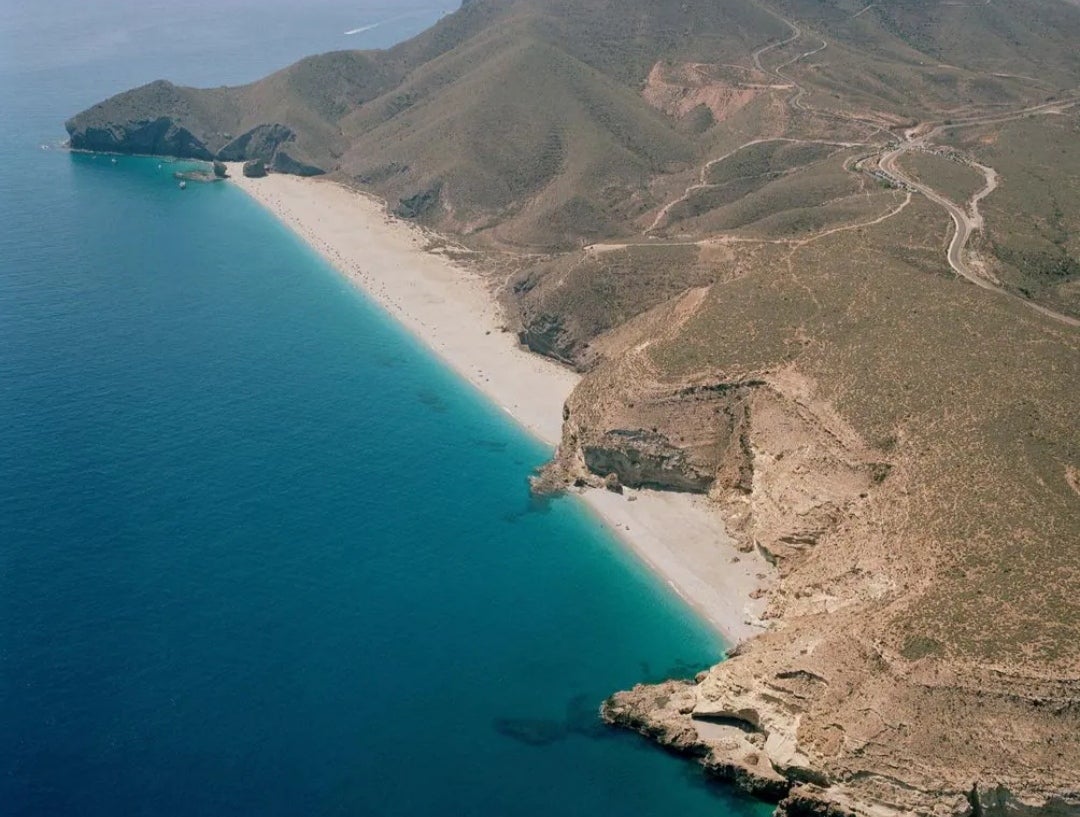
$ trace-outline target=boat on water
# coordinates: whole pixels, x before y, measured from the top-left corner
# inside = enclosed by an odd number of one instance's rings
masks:
[[[182,190],[186,189],[187,185],[186,181],[181,180],[179,183],[179,188]]]

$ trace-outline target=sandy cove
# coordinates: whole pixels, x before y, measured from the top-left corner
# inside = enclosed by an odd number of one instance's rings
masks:
[[[477,274],[438,253],[425,251],[430,237],[414,226],[388,215],[380,202],[331,181],[275,174],[259,179],[244,178],[239,165],[230,167],[231,181],[293,230],[469,382],[535,436],[554,448],[560,440],[563,404],[581,377],[568,369],[520,347],[514,334],[503,331],[504,318],[487,285]],[[738,552],[717,511],[699,497],[676,493],[628,490],[622,495],[591,489],[580,496],[633,551],[716,628],[730,644],[760,632],[757,622],[765,603],[749,596],[772,571],[759,555]]]

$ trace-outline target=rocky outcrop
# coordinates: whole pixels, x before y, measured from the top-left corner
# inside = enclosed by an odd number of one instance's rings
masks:
[[[133,154],[159,155],[210,160],[227,139],[220,126],[226,118],[208,102],[204,103],[194,92],[165,81],[156,81],[113,97],[78,114],[65,123],[71,147],[75,149]]]
[[[296,135],[287,127],[280,125],[261,125],[229,142],[225,147],[215,153],[203,138],[194,134],[168,117],[163,116],[156,119],[109,123],[103,126],[82,125],[76,119],[69,122],[70,145],[73,149],[212,160],[219,164],[226,161],[260,161],[277,172],[303,176],[324,175],[325,169],[311,162],[296,157],[297,149],[293,144]]]
[[[213,172],[215,176],[220,179],[224,179],[228,177],[228,170],[226,165],[222,162],[216,159],[213,163]]]
[[[792,788],[787,796],[779,803],[775,813],[775,817],[856,817],[855,813],[845,806],[830,802],[824,790],[819,787],[809,784]]]
[[[266,163],[259,159],[255,159],[244,163],[242,171],[244,176],[250,178],[261,178],[267,175]]]
[[[275,172],[304,176],[312,176],[324,174],[326,170],[315,163],[299,158],[300,154],[295,132],[287,126],[275,123],[258,125],[232,140],[218,152],[218,158],[224,161],[246,161],[259,160]]]
[[[613,475],[618,482],[630,488],[655,488],[696,493],[706,493],[714,482],[715,472],[696,463],[680,448],[674,445],[664,434],[644,429],[614,429],[581,446],[586,468],[595,475]]]
[[[640,685],[628,692],[618,693],[603,703],[601,715],[605,722],[637,731],[675,752],[697,759],[711,778],[732,783],[751,795],[770,802],[779,802],[789,791],[791,783],[773,767],[764,748],[767,734],[757,722],[757,712],[750,708],[729,712],[695,712],[694,682],[670,681],[654,686]]]
[[[589,377],[567,403],[567,419],[559,457],[567,474],[604,478],[614,473],[623,486],[704,494],[720,491],[748,491],[753,477],[753,456],[748,439],[751,394],[764,383],[754,377],[735,381],[705,382],[683,387],[637,382],[629,372],[599,370]]]
[[[618,494],[623,494],[623,486],[617,473],[609,473],[604,480],[604,486],[606,490]]]
[[[872,603],[844,606],[832,614],[786,616],[783,626],[741,646],[725,661],[691,680],[639,686],[612,696],[601,708],[606,722],[638,732],[679,753],[696,759],[708,775],[729,781],[757,797],[777,803],[777,817],[1077,817],[1080,813],[1080,784],[1067,758],[1075,749],[1080,721],[1080,698],[1075,680],[1021,677],[993,669],[959,675],[930,658],[911,662],[854,629],[881,609]],[[915,717],[928,718],[933,728],[915,728]]]
[[[828,686],[829,681],[809,670],[788,670],[760,676],[747,672],[750,666],[738,656],[700,675],[692,682],[668,682],[657,685],[640,685],[610,697],[602,706],[601,715],[607,723],[637,731],[675,752],[697,759],[708,776],[734,784],[750,795],[777,805],[777,817],[852,817],[857,813],[872,813],[845,782],[834,778],[823,758],[808,755],[800,739],[800,725],[806,714],[806,698],[814,693],[812,686]],[[961,814],[964,798],[957,793],[939,800],[913,788],[903,790],[904,798],[886,807],[879,795],[872,812],[880,816]],[[940,810],[941,800],[949,802],[949,809]],[[762,664],[756,663],[752,670],[762,671]]]
[[[523,316],[524,325],[518,334],[519,342],[535,353],[570,364],[577,358],[578,340],[574,333],[567,330],[564,318],[560,315],[541,313],[540,314]]]
[[[427,214],[435,208],[439,200],[441,185],[437,184],[405,198],[400,199],[399,203],[393,210],[394,214],[404,219],[418,219]]]
[[[971,817],[1076,817],[1080,812],[1080,784],[1070,789],[1049,794],[1045,796],[1019,796],[1004,785],[992,785],[979,783],[974,786],[969,796]]]
[[[258,159],[268,164],[272,162],[276,153],[281,146],[296,139],[295,134],[290,128],[280,124],[261,124],[232,140],[218,152],[218,158],[224,161],[246,161]]]
[[[1047,768],[1034,772],[1045,759],[1035,758],[1032,769],[1018,769],[1015,781],[964,783],[980,773],[979,762],[970,756],[982,753],[971,743],[965,744],[968,756],[941,775],[920,754],[908,755],[903,744],[885,742],[886,734],[905,725],[890,726],[891,700],[885,693],[866,698],[861,690],[857,707],[837,703],[852,693],[834,688],[841,678],[818,675],[815,659],[805,656],[777,663],[767,650],[734,657],[689,681],[671,681],[655,685],[640,685],[610,697],[601,708],[602,718],[610,724],[637,731],[671,750],[697,760],[709,776],[729,782],[754,796],[777,804],[776,817],[912,817],[1076,817],[1080,812],[1080,790],[1073,771],[1060,766],[1050,774],[1074,782],[1032,793],[1034,776],[1046,777]],[[1076,717],[1066,717],[1056,726],[1054,744],[1068,734]],[[1003,717],[999,725],[1008,732],[1024,726],[1013,718]],[[882,689],[906,685],[900,676],[885,677]],[[821,716],[828,726],[825,736],[814,723]],[[1028,793],[1015,794],[1021,785]]]
[[[283,148],[279,148],[275,153],[270,167],[276,172],[301,176],[315,176],[325,174],[325,170],[319,166],[297,159]]]

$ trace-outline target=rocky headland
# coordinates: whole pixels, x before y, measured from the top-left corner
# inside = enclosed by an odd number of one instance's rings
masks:
[[[281,124],[259,124],[244,130],[243,119],[223,112],[231,110],[228,100],[213,100],[221,106],[208,111],[197,93],[161,80],[120,95],[80,113],[65,123],[71,148],[77,150],[196,159],[217,162],[260,161],[274,171],[306,176],[319,175],[327,171],[301,157],[306,156],[293,131]],[[240,132],[234,136],[222,128],[226,123]]]

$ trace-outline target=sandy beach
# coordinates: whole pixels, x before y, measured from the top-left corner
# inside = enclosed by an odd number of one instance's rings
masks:
[[[230,167],[231,180],[293,230],[469,382],[535,436],[554,448],[560,440],[563,404],[579,380],[577,373],[519,347],[515,334],[505,331],[502,314],[486,283],[477,274],[440,253],[426,251],[431,237],[412,225],[388,215],[380,202],[330,181],[274,174],[261,179],[244,178],[238,165]],[[700,497],[655,491],[627,491],[622,495],[591,489],[580,497],[645,562],[732,644],[760,632],[758,621],[764,603],[749,596],[768,581],[772,570],[757,553],[740,554],[724,529],[720,515]]]

